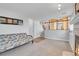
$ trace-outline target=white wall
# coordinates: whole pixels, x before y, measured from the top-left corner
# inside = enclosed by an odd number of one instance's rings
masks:
[[[40,37],[40,36],[43,31],[42,25],[41,24],[39,20],[34,20],[34,38]]]
[[[29,25],[28,23],[29,31],[29,35],[35,36],[34,35],[34,23],[33,19],[30,19],[29,17],[28,21]]]
[[[69,33],[69,43],[73,51],[75,50],[75,35],[73,31]]]
[[[26,34],[34,36],[34,38],[39,37],[40,36],[42,31],[43,31],[42,26],[43,25],[41,25],[39,20],[36,20],[29,18],[24,17],[22,13],[22,15],[18,13],[13,12],[10,10],[8,10],[0,9],[0,16],[12,17],[13,18],[22,19],[23,21],[23,25],[12,25],[4,24],[0,24],[0,34],[6,34],[19,33],[28,33]]]
[[[22,19],[24,23],[22,24],[24,25],[12,25],[4,24],[0,24],[0,34],[4,34],[17,33],[21,33],[25,32],[28,33],[28,28],[27,23],[28,25],[27,19],[18,13],[12,12],[9,10],[5,10],[0,8],[0,16],[12,17],[13,18]]]
[[[32,18],[28,19],[29,26],[28,24],[29,28],[29,35],[31,35],[35,38],[40,37],[41,34],[43,30],[42,25],[41,25],[39,20],[31,19]]]
[[[71,47],[73,52],[74,52],[75,48],[75,37],[74,26],[73,24],[70,24],[69,29],[70,27],[69,36],[69,43]]]
[[[46,30],[45,33],[45,38],[58,40],[68,41],[69,36],[68,38],[69,35],[69,32],[64,30]]]

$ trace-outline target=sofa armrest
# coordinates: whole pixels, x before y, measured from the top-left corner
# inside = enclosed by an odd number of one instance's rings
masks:
[[[33,36],[31,35],[26,35],[28,36],[28,40],[31,41],[33,40]]]

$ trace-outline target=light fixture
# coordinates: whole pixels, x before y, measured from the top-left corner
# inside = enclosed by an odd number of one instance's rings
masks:
[[[58,4],[58,10],[61,10],[61,4]]]
[[[59,8],[58,6],[58,10],[61,10],[60,6]]]
[[[61,7],[61,4],[58,4],[58,7]]]

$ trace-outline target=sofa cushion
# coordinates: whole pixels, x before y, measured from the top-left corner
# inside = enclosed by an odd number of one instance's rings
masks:
[[[32,40],[32,37],[31,36],[26,34],[27,33],[18,33],[14,34],[8,34],[0,35],[0,52],[2,52],[13,48],[24,44]]]

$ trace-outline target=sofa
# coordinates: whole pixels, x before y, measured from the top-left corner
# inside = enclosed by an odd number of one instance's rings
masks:
[[[17,33],[15,34],[6,34],[0,35],[0,53],[1,53],[8,50],[22,45],[29,42],[32,42],[33,37],[30,35],[25,34],[27,33]]]

